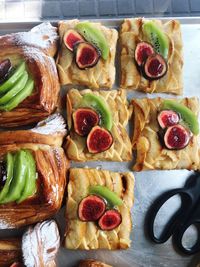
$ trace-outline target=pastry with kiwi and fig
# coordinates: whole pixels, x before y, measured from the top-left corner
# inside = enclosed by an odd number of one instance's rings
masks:
[[[67,249],[83,249],[87,250],[96,249],[106,249],[110,250],[119,249],[125,249],[129,248],[131,243],[130,236],[132,226],[131,215],[131,209],[133,204],[134,194],[134,175],[130,172],[115,172],[104,170],[85,168],[71,168],[69,171],[69,178],[66,211],[66,227],[65,240],[64,244]]]
[[[12,127],[31,124],[39,121],[49,116],[57,107],[58,97],[60,88],[58,78],[55,62],[53,58],[56,55],[58,38],[57,29],[47,22],[35,27],[28,32],[21,32],[0,36],[0,127]]]
[[[96,160],[111,161],[129,161],[132,157],[131,144],[126,128],[130,114],[127,104],[126,94],[125,90],[97,91],[94,92],[89,89],[82,90],[72,89],[67,92],[67,120],[69,132],[65,148],[68,158],[75,161],[92,161]]]
[[[118,32],[114,29],[103,26],[101,23],[75,20],[68,21],[60,21],[58,27],[60,39],[60,47],[57,60],[57,66],[61,85],[73,84],[88,87],[95,89],[104,88],[111,88],[115,80],[115,59],[116,47],[118,36]]]
[[[190,98],[174,99],[164,99],[160,98],[150,99],[145,98],[143,99],[132,99],[131,104],[133,108],[133,133],[132,144],[134,152],[136,152],[136,161],[133,167],[135,171],[162,169],[168,170],[175,169],[200,170],[200,147],[199,140],[200,136],[199,117],[199,100],[195,96]]]
[[[51,217],[60,209],[64,193],[66,182],[66,174],[69,164],[65,156],[64,150],[61,146],[65,135],[66,135],[65,122],[61,115],[54,114],[44,121],[42,121],[34,128],[28,130],[4,131],[0,131],[0,229],[16,228],[43,220]]]
[[[134,90],[139,90],[148,93],[172,93],[178,95],[182,94],[183,85],[182,76],[183,61],[182,48],[182,40],[180,23],[176,20],[163,21],[155,19],[151,20],[143,18],[134,18],[132,19],[125,19],[121,26],[120,33],[121,76],[121,87]]]
[[[42,266],[55,267],[57,266],[55,260],[60,244],[60,237],[58,228],[56,222],[52,220],[46,221],[37,224],[33,227],[29,227],[24,233],[22,237],[14,238],[8,238],[0,239],[0,267],[31,267]]]

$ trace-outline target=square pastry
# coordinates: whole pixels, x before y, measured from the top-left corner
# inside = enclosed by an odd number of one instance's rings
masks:
[[[69,174],[68,195],[66,209],[66,219],[67,225],[65,239],[65,247],[69,249],[122,249],[126,249],[130,247],[130,234],[132,226],[130,210],[133,204],[133,200],[134,196],[133,192],[134,186],[134,177],[132,173],[128,172],[123,173],[111,172],[106,170],[102,170],[82,168],[71,168]]]
[[[60,49],[58,55],[57,64],[61,85],[73,84],[80,85],[96,89],[101,88],[111,88],[115,80],[115,67],[114,65],[115,61],[116,45],[118,37],[118,32],[114,29],[108,28],[99,23],[92,23],[87,21],[81,22],[77,20],[73,20],[69,21],[63,21],[59,22]]]
[[[76,161],[93,161],[97,160],[110,161],[129,161],[132,157],[132,153],[131,142],[125,128],[129,120],[130,114],[127,104],[126,94],[125,90],[97,91],[91,91],[89,88],[81,91],[76,89],[71,89],[67,95],[67,120],[70,133],[67,137],[66,150],[69,159]]]
[[[166,22],[159,20],[149,20],[142,18],[136,18],[134,19],[125,19],[121,27],[120,33],[121,53],[121,87],[130,89],[143,91],[147,93],[151,93],[155,92],[159,93],[166,92],[164,93],[182,94],[182,90],[183,86],[182,77],[183,57],[182,52],[182,43],[181,30],[179,22],[175,20],[171,20]]]
[[[151,99],[132,99],[133,111],[133,119],[134,127],[132,143],[133,149],[136,153],[136,162],[133,168],[136,171],[160,169],[181,169],[196,170],[200,169],[200,161],[199,124],[198,120],[199,108],[199,100],[193,96],[192,98],[174,99],[172,100],[159,98]]]

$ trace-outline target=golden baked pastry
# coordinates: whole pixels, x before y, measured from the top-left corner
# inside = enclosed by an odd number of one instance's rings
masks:
[[[120,249],[125,249],[129,248],[131,243],[130,234],[132,226],[131,219],[131,215],[130,211],[133,204],[134,175],[130,172],[120,173],[104,170],[91,169],[83,168],[70,168],[69,174],[68,195],[66,209],[66,220],[67,224],[65,238],[65,247],[69,249],[84,249],[88,250],[93,249],[107,249],[111,250]],[[89,186],[98,185],[105,186],[116,194],[123,200],[123,204],[118,207],[122,217],[122,222],[117,228],[107,231],[100,230],[95,222],[89,222],[81,221],[78,216],[78,209],[80,201],[85,197],[88,196],[89,190]]]
[[[136,161],[133,167],[135,171],[162,169],[170,170],[173,169],[181,169],[196,170],[200,169],[200,156],[199,135],[192,135],[191,139],[189,143],[185,148],[178,150],[171,150],[164,147],[160,141],[158,133],[159,129],[159,125],[157,119],[158,112],[162,103],[163,103],[164,99],[160,98],[150,99],[132,99],[131,103],[133,107],[133,119],[134,129],[132,141],[133,150],[136,152]],[[177,102],[182,104],[189,108],[197,117],[199,113],[199,100],[195,97],[190,98],[176,99]]]
[[[63,150],[61,146],[63,139],[66,133],[64,119],[59,114],[55,114],[45,121],[41,122],[38,126],[30,130],[8,131],[0,132],[0,158],[2,160],[7,152],[15,152],[21,149],[26,149],[31,152],[35,160],[36,166],[36,171],[38,175],[35,194],[18,204],[15,202],[4,204],[0,204],[0,229],[13,228],[21,227],[21,226],[34,223],[38,221],[43,220],[50,217],[60,209],[63,197],[66,181],[66,174],[69,163],[66,158]],[[53,143],[51,139],[55,139]]]
[[[3,267],[10,267],[10,265],[14,262],[16,262],[21,261],[22,257],[21,246],[21,240],[16,238],[11,238],[7,239],[1,239],[0,242],[0,266]]]
[[[128,161],[132,159],[131,143],[125,127],[127,126],[128,120],[130,115],[127,105],[126,93],[125,90],[97,91],[93,92],[89,89],[87,89],[80,91],[76,89],[71,89],[67,95],[67,117],[68,127],[71,135],[67,136],[66,151],[68,158],[75,161],[101,160],[112,161]],[[109,107],[112,114],[112,127],[110,131],[112,135],[113,139],[113,143],[109,149],[103,152],[94,154],[90,153],[89,152],[86,145],[86,138],[78,135],[74,130],[72,115],[79,106],[79,104],[83,97],[86,93],[92,93],[93,95],[102,97]]]
[[[88,260],[81,260],[78,266],[79,267],[113,267],[110,265],[108,265],[102,262],[91,259],[86,259]]]
[[[31,267],[35,266],[42,267],[56,267],[55,258],[59,248],[60,244],[60,240],[59,231],[56,223],[52,220],[46,221],[37,224],[33,227],[29,227],[25,232],[22,237],[16,238],[9,238],[0,240],[0,267],[18,267],[27,266]]]
[[[134,60],[134,55],[136,44],[140,41],[146,41],[145,37],[143,36],[142,29],[143,22],[147,20],[143,18],[136,18],[134,19],[125,19],[121,27],[120,34],[121,56],[121,87],[136,90],[140,90],[149,93],[157,92],[158,93],[171,93],[179,95],[182,94],[183,83],[182,78],[183,57],[182,52],[182,43],[181,30],[180,23],[176,20],[170,20],[166,22],[161,22],[163,21],[157,19],[153,20],[155,24],[162,28],[169,40],[169,52],[167,60],[168,66],[168,70],[165,76],[157,80],[153,80],[151,81],[143,77],[138,70]]]
[[[58,71],[61,85],[72,84],[81,85],[95,89],[102,88],[111,88],[115,80],[115,68],[114,64],[115,59],[116,47],[118,36],[118,32],[114,29],[108,28],[104,26],[99,23],[93,23],[93,25],[102,31],[105,36],[107,41],[110,48],[108,58],[105,60],[101,58],[95,66],[84,70],[79,69],[73,59],[73,53],[68,49],[66,47],[63,41],[64,34],[70,29],[74,29],[75,25],[80,21],[77,20],[73,20],[69,21],[63,21],[59,22],[60,49],[58,54],[57,63]]]
[[[46,22],[34,27],[31,31],[16,33],[0,36],[0,62],[6,59],[10,60],[13,67],[17,66],[21,61],[25,61],[26,66],[26,70],[34,82],[34,86],[32,94],[29,96],[15,108],[9,111],[3,110],[0,111],[0,126],[5,127],[10,127],[31,124],[31,123],[40,121],[49,115],[56,109],[60,87],[55,62],[53,58],[57,50],[57,44],[58,40],[57,29]]]

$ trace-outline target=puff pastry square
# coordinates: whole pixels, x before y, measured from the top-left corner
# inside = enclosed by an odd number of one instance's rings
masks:
[[[66,184],[66,175],[69,164],[66,158],[64,151],[61,146],[63,139],[66,134],[64,119],[60,115],[56,114],[51,116],[48,120],[43,121],[35,128],[28,130],[8,131],[0,132],[0,159],[1,161],[7,152],[14,152],[20,149],[27,149],[31,151],[34,157],[36,164],[36,170],[38,174],[37,183],[37,191],[33,196],[24,201],[19,204],[15,202],[0,205],[0,229],[17,228],[28,224],[32,224],[50,217],[56,213],[60,209]]]
[[[50,23],[46,22],[35,27],[28,32],[24,32],[16,33],[0,36],[0,61],[9,58],[13,66],[18,65],[22,60],[26,62],[26,68],[28,72],[34,80],[34,88],[33,93],[17,106],[17,107],[10,111],[0,111],[0,126],[5,127],[12,127],[31,124],[39,121],[49,116],[57,107],[57,105],[60,88],[56,66],[55,62],[53,58],[56,55],[58,40],[57,28],[52,26]]]
[[[87,89],[80,91],[76,89],[71,89],[67,95],[67,117],[68,127],[71,135],[67,136],[66,151],[68,158],[75,161],[93,161],[97,160],[110,161],[127,161],[131,160],[132,156],[131,143],[125,127],[127,126],[128,121],[130,114],[127,104],[126,94],[125,90],[97,91],[93,91],[93,92],[89,89]],[[82,98],[85,93],[91,93],[104,98],[111,110],[113,118],[113,126],[111,130],[111,133],[113,137],[113,144],[108,150],[101,153],[93,154],[89,153],[86,144],[86,138],[78,136],[75,132],[73,128],[72,115],[74,111],[78,108],[78,105]]]
[[[167,93],[171,93],[179,95],[182,94],[183,83],[182,78],[183,57],[182,52],[182,43],[181,30],[179,22],[175,20],[171,20],[166,22],[162,22],[161,20],[153,20],[157,25],[161,27],[168,37],[170,42],[169,54],[167,62],[168,62],[168,70],[165,76],[158,80],[150,81],[144,78],[137,69],[136,65],[134,61],[134,53],[136,46],[137,42],[142,40],[146,41],[142,33],[142,27],[144,18],[137,18],[133,19],[125,19],[121,27],[120,33],[121,53],[121,87],[135,90],[139,90],[143,91],[147,93],[151,93],[155,92],[160,93],[164,92]]]
[[[131,225],[132,227],[130,210],[133,204],[133,197],[134,179],[133,174],[129,172],[123,173],[112,172],[104,170],[90,169],[72,168],[69,173],[68,196],[66,210],[66,220],[67,224],[65,240],[65,247],[69,249],[107,249],[111,250],[116,249],[125,249],[129,248],[131,243],[130,239]],[[77,214],[79,202],[88,195],[89,185],[102,185],[106,186],[113,191],[123,200],[123,204],[119,206],[119,210],[122,216],[122,222],[116,229],[109,231],[103,231],[98,228],[94,222],[84,222],[80,221]]]
[[[110,48],[109,55],[107,60],[100,59],[98,63],[94,67],[84,70],[80,70],[77,66],[73,59],[73,53],[67,49],[63,41],[63,37],[67,30],[75,28],[73,27],[80,21],[76,20],[69,21],[63,21],[59,22],[59,34],[61,42],[57,60],[57,65],[59,74],[60,82],[63,85],[72,84],[81,85],[92,88],[96,89],[101,88],[111,88],[114,82],[115,78],[115,67],[114,65],[116,49],[116,45],[118,37],[118,32],[114,29],[108,28],[99,23],[94,23],[95,27],[101,30],[105,36],[107,41]]]
[[[133,111],[133,120],[134,128],[133,137],[132,141],[133,149],[136,153],[136,162],[133,168],[136,171],[148,170],[161,169],[171,170],[172,169],[181,169],[196,170],[200,169],[200,135],[193,135],[187,147],[183,149],[179,150],[170,150],[163,147],[160,142],[158,136],[159,126],[157,120],[157,115],[161,105],[164,99],[160,98],[150,99],[132,99]],[[190,109],[198,116],[199,112],[199,100],[195,97],[190,98],[176,99],[176,100]]]

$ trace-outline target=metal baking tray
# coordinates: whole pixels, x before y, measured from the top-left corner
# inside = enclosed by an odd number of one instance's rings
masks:
[[[135,202],[132,211],[133,228],[131,234],[132,244],[129,250],[113,251],[100,250],[92,251],[67,250],[61,246],[57,258],[58,267],[72,267],[76,265],[80,259],[93,258],[103,261],[116,267],[165,267],[169,266],[174,267],[192,267],[197,265],[200,261],[200,253],[193,256],[187,257],[180,254],[174,249],[170,240],[164,244],[158,245],[151,242],[146,235],[144,227],[144,219],[147,211],[153,200],[163,192],[170,189],[183,186],[187,178],[191,172],[185,170],[177,171],[146,171],[134,173],[136,179],[135,190]],[[190,18],[176,18],[160,18],[164,20],[177,19],[181,22],[184,50],[184,67],[183,71],[184,83],[184,96],[196,96],[200,97],[200,55],[199,51],[200,47],[200,17]],[[82,164],[72,162],[71,166],[86,167],[86,165],[90,167],[99,167],[105,169],[116,171],[131,171],[132,162],[127,163],[105,162],[93,162]],[[0,35],[12,32],[25,31],[42,22],[38,21],[36,22],[9,22],[0,24]],[[165,207],[158,219],[157,226],[160,229],[167,219],[167,215],[172,214],[172,207],[177,208],[180,203],[180,199],[174,197]],[[163,94],[153,94],[151,95],[132,91],[128,91],[128,99],[135,97],[148,97],[152,98],[157,96],[168,97],[174,97],[176,96]],[[57,221],[60,227],[61,235],[63,239],[65,224],[65,218],[64,216],[65,208],[64,206],[56,216]],[[123,19],[106,19],[100,21],[106,26],[118,28]],[[0,237],[21,235],[23,229],[18,230],[0,230]],[[187,233],[186,239],[188,244],[193,240],[194,228]],[[118,88],[118,83],[112,88]],[[55,20],[52,24],[57,25]]]

